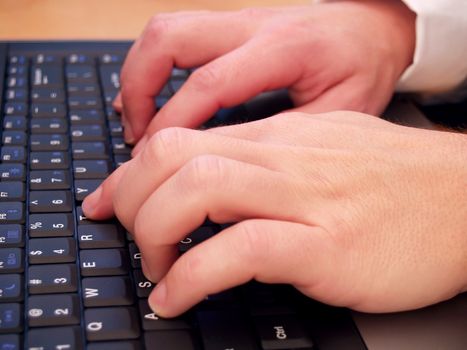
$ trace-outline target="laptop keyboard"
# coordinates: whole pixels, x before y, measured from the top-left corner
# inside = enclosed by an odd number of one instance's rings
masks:
[[[3,92],[0,168],[0,350],[29,349],[197,349],[235,350],[262,349],[316,349],[320,339],[319,332],[327,322],[317,320],[320,306],[285,285],[267,286],[254,282],[210,297],[185,314],[175,319],[161,319],[148,308],[147,298],[154,285],[145,278],[141,270],[139,251],[132,238],[117,221],[92,222],[83,215],[80,206],[85,196],[93,191],[112,171],[130,158],[130,148],[123,142],[121,119],[111,105],[120,87],[119,75],[125,52],[97,53],[21,53],[6,56]],[[180,87],[190,74],[188,70],[174,69],[170,80],[155,100],[160,108]],[[222,229],[219,225],[208,222],[179,244],[181,254]]]

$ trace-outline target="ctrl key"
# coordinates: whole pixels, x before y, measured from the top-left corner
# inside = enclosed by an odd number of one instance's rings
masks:
[[[22,321],[21,323],[22,315],[22,309],[20,304],[14,303],[6,303],[4,304],[0,304],[0,333],[18,333],[22,331]]]

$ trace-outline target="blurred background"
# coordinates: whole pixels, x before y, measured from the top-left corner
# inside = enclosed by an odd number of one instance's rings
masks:
[[[309,4],[312,0],[237,0],[233,1],[217,0],[64,0],[0,0],[0,40],[56,39],[133,39],[138,36],[151,16],[157,13],[190,10],[235,10],[247,7],[257,7],[299,5]]]

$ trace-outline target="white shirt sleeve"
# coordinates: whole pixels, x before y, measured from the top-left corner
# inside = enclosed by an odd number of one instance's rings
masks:
[[[419,92],[431,94],[441,93],[458,87],[467,77],[467,0],[403,0],[409,8],[417,14],[416,25],[416,46],[412,65],[407,68],[398,83],[397,90],[403,92]]]

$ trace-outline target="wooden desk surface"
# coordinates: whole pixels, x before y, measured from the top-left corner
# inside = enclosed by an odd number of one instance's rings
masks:
[[[145,24],[154,13],[206,9],[211,10],[233,10],[247,7],[278,6],[304,4],[309,4],[311,0],[237,0],[233,1],[213,0],[0,0],[0,40],[55,39],[132,39],[138,37]]]

